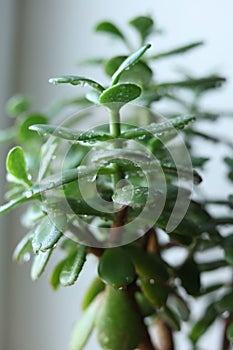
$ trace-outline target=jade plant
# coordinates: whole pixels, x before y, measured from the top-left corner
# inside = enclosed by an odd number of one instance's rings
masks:
[[[26,233],[15,249],[14,258],[17,262],[22,263],[32,259],[31,278],[36,281],[45,269],[51,256],[58,250],[62,250],[63,258],[52,269],[50,283],[54,290],[77,283],[88,254],[95,254],[98,274],[82,299],[83,316],[74,327],[71,342],[71,350],[79,350],[84,348],[94,328],[100,345],[103,349],[124,350],[143,349],[171,350],[181,347],[173,338],[178,331],[190,341],[190,349],[200,349],[199,341],[217,319],[224,324],[224,334],[220,336],[223,350],[230,349],[230,343],[233,339],[233,291],[232,284],[233,244],[232,217],[233,197],[207,198],[198,189],[199,183],[203,187],[209,181],[205,174],[205,165],[212,155],[200,156],[196,140],[224,145],[227,155],[223,162],[230,173],[228,177],[232,182],[233,165],[232,144],[228,141],[201,130],[203,120],[213,123],[225,113],[203,109],[202,98],[208,93],[221,87],[226,79],[217,75],[195,77],[184,71],[178,80],[161,82],[153,74],[154,64],[163,59],[186,53],[200,46],[204,42],[196,42],[163,52],[156,52],[152,44],[153,37],[161,34],[151,17],[140,16],[131,20],[129,24],[139,42],[134,48],[127,36],[114,24],[107,21],[99,23],[96,27],[96,32],[101,32],[122,43],[122,55],[113,57],[93,58],[80,62],[102,68],[109,81],[107,86],[88,77],[78,76],[62,76],[48,80],[53,84],[69,84],[89,88],[85,95],[61,101],[46,112],[40,113],[32,112],[29,101],[23,96],[15,96],[7,103],[7,113],[15,119],[15,125],[1,133],[1,141],[18,145],[10,149],[6,159],[7,179],[10,187],[6,195],[7,202],[0,207],[0,214],[5,213],[24,203],[23,221]],[[222,268],[227,278],[209,283],[207,274]],[[56,122],[56,114],[62,113],[69,105],[77,112],[60,123]],[[160,99],[172,104],[173,111],[159,113],[157,103]],[[198,317],[191,312],[200,299],[202,310]]]

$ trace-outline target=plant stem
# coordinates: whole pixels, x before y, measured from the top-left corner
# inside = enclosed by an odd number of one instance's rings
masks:
[[[224,331],[223,334],[222,341],[222,345],[221,349],[224,350],[229,350],[230,346],[230,343],[227,337],[227,329],[230,324],[232,321],[232,315],[231,315],[225,319]]]
[[[113,137],[118,138],[121,134],[120,116],[119,109],[117,108],[115,109],[111,109],[110,112],[110,133]]]

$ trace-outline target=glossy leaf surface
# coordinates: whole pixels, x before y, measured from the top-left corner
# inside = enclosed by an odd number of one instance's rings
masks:
[[[48,216],[44,217],[40,222],[40,223],[36,228],[33,236],[32,243],[33,249],[36,254],[39,250],[44,251],[53,247],[58,241],[61,238],[63,230],[65,229],[66,223],[66,216],[63,214],[58,214],[54,220],[52,219]]]
[[[98,270],[99,276],[104,282],[109,284],[115,288],[118,288],[126,286],[132,283],[136,277],[135,270],[134,266],[129,256],[125,253],[123,249],[118,247],[116,248],[111,248],[106,250],[102,256],[99,263]]]
[[[97,82],[91,79],[85,78],[87,77],[77,76],[61,76],[63,77],[51,78],[50,77],[49,82],[56,85],[59,84],[64,84],[79,85],[84,86],[86,85],[91,87],[95,89],[100,92],[104,91],[104,87],[102,86]]]
[[[76,281],[81,271],[86,260],[86,247],[82,245],[79,245],[76,251],[75,251],[67,258],[60,275],[60,283],[64,286],[66,286],[73,285]]]
[[[103,349],[120,350],[118,349],[127,350],[135,350],[141,339],[141,323],[140,316],[136,312],[132,305],[128,295],[126,291],[119,291],[108,285],[106,295],[101,305],[96,322],[97,334],[99,342]]]
[[[132,54],[123,61],[112,77],[112,85],[113,85],[117,84],[121,75],[125,70],[129,69],[136,64],[145,53],[151,46],[150,44],[147,44]]]
[[[54,249],[50,249],[45,252],[41,252],[41,250],[35,257],[32,265],[31,272],[31,276],[32,280],[36,280],[41,276],[44,271],[53,250]]]
[[[7,171],[12,175],[18,180],[24,183],[29,186],[31,185],[31,180],[30,182],[26,166],[26,162],[24,152],[22,148],[18,146],[15,147],[9,151],[6,162]]]

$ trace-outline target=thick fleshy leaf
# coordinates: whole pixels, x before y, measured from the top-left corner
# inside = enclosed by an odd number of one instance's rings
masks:
[[[86,310],[96,297],[99,294],[104,291],[105,287],[105,285],[100,278],[96,277],[86,291],[82,302],[82,309],[85,310]]]
[[[139,97],[141,93],[141,88],[134,84],[128,83],[122,84],[115,85],[109,88],[103,92],[100,96],[100,103],[103,104],[110,106],[122,106],[127,103]]]
[[[182,285],[188,294],[193,295],[198,295],[200,291],[201,284],[200,283],[200,272],[198,266],[195,261],[191,258],[188,258],[180,267],[178,270],[178,275],[181,281]]]
[[[27,170],[25,157],[24,152],[22,148],[18,146],[15,147],[9,151],[6,162],[7,171],[12,175],[18,180],[29,186],[31,185],[31,181],[29,180],[29,176]]]
[[[161,200],[161,195],[162,195],[160,191],[153,191],[151,190],[149,191],[148,187],[133,187],[130,185],[117,189],[112,197],[113,200],[115,204],[121,207],[122,206],[129,206],[134,208],[143,207],[146,205],[152,205],[156,203],[160,198]]]
[[[162,260],[158,254],[148,253],[139,248],[139,247],[131,245],[127,245],[129,246],[124,246],[123,249],[125,250],[132,260],[135,266],[136,271],[138,275],[142,278],[150,280],[150,279],[165,281],[169,278],[169,276],[165,262]]]
[[[41,252],[41,250],[35,257],[32,265],[31,272],[31,276],[32,280],[36,280],[41,276],[44,271],[53,250],[54,249],[50,249],[45,252]]]
[[[153,306],[158,307],[165,305],[168,297],[168,289],[164,284],[156,282],[156,280],[152,279],[140,279],[140,286],[145,296]]]
[[[82,245],[79,245],[76,251],[75,251],[67,258],[60,275],[60,281],[61,285],[65,286],[69,286],[74,284],[76,281],[81,271],[86,260],[86,247]]]
[[[65,229],[66,223],[66,218],[65,214],[61,213],[62,214],[57,214],[56,217],[52,218],[52,219],[48,216],[44,217],[36,228],[33,236],[32,243],[33,249],[36,254],[39,250],[44,251],[53,247],[58,241],[61,238],[63,230]]]
[[[42,124],[38,124],[30,126],[30,130],[32,130],[36,131],[40,134],[45,135],[50,135],[64,139],[72,141],[90,141],[92,142],[96,140],[101,141],[99,140],[104,141],[108,140],[112,138],[109,134],[99,131],[92,130],[88,131],[77,131],[69,129],[69,128],[52,125]]]
[[[162,318],[169,324],[172,329],[176,331],[180,331],[181,327],[180,323],[180,319],[179,318],[173,310],[167,306],[165,307],[164,308],[163,313],[161,315]]]
[[[33,236],[32,232],[29,232],[28,234],[24,236],[22,240],[19,242],[14,251],[13,255],[13,259],[19,263],[23,263],[29,261],[31,252],[32,252],[32,236]]]
[[[60,275],[62,271],[64,265],[66,261],[66,259],[63,260],[57,264],[53,270],[53,271],[50,277],[50,284],[54,290],[57,290],[59,288],[60,284]]]
[[[184,322],[188,321],[190,314],[190,309],[188,304],[180,295],[176,294],[171,294],[173,295],[169,296],[170,305],[172,305],[177,313]]]
[[[219,301],[218,301],[216,305],[217,305],[217,309],[221,311],[221,312],[230,311],[232,312],[233,310],[233,291],[232,291],[228,293],[223,295]]]
[[[59,84],[69,84],[74,85],[89,86],[100,92],[102,92],[104,91],[104,87],[102,86],[97,82],[91,79],[85,77],[79,76],[61,76],[63,77],[51,78],[50,77],[49,82],[56,85]]]
[[[123,39],[125,42],[125,38],[123,34],[116,26],[116,25],[111,22],[105,21],[103,21],[98,24],[95,29],[98,32],[103,32],[114,36]]]
[[[174,49],[169,50],[162,52],[156,54],[151,56],[150,57],[151,60],[158,60],[158,59],[172,56],[188,52],[193,49],[199,47],[203,45],[205,43],[202,41],[197,41],[199,42],[195,42],[185,45],[183,45]]]
[[[15,95],[9,99],[6,106],[6,110],[10,117],[17,117],[28,111],[30,107],[30,103],[26,96],[20,95]]]
[[[144,318],[145,317],[149,316],[155,313],[155,309],[145,296],[144,294],[140,292],[136,292],[135,294],[135,298],[142,314]]]
[[[218,315],[216,311],[215,306],[214,304],[210,304],[205,310],[202,317],[195,323],[189,335],[190,340],[195,344],[196,344],[200,337],[204,334],[205,334],[209,327],[213,324],[216,319],[217,315]]]
[[[71,350],[80,350],[84,349],[84,347],[88,340],[94,327],[96,318],[98,314],[98,310],[102,301],[102,298],[97,298],[94,302],[90,304],[81,317],[81,318],[75,325],[72,333],[71,344],[70,343]]]
[[[47,122],[47,118],[43,115],[37,114],[33,114],[28,116],[21,122],[18,132],[18,136],[20,140],[20,141],[28,143],[28,142],[35,143],[39,137],[36,134],[36,133],[29,127],[35,124],[44,124]]]
[[[165,121],[160,123],[153,123],[148,126],[144,128],[137,128],[129,130],[126,131],[121,134],[121,137],[127,139],[135,139],[141,137],[145,135],[152,135],[156,136],[156,135],[160,136],[165,133],[168,132],[174,132],[175,129],[179,129],[181,130],[190,123],[194,121],[196,119],[194,115],[182,115]]]
[[[130,284],[134,281],[136,277],[135,270],[134,266],[129,256],[125,253],[123,249],[118,247],[116,248],[110,248],[105,251],[100,260],[98,268],[98,272],[99,276],[105,283],[109,284],[115,288],[118,288],[126,286]]]
[[[107,286],[106,294],[102,303],[101,303],[96,322],[97,334],[100,345],[103,349],[120,350],[118,349],[127,350],[132,350],[136,348],[141,340],[142,332],[142,324],[140,315],[135,310],[130,300],[127,292],[123,290],[117,290],[110,286]]]
[[[153,22],[152,18],[144,16],[139,16],[129,21],[129,24],[135,28],[138,32],[140,35],[142,43],[144,42],[146,38],[150,35],[153,29],[154,22]]]
[[[119,80],[121,82],[128,82],[135,83],[139,85],[146,85],[150,83],[153,73],[149,66],[144,62],[142,61],[138,61],[137,63],[122,73]],[[128,56],[118,56],[111,59],[106,62],[104,68],[107,75],[112,76],[114,73],[120,66],[127,57]]]
[[[147,44],[132,54],[123,61],[112,77],[112,85],[113,85],[117,84],[121,75],[125,70],[129,69],[136,64],[145,53],[151,46],[150,44]]]

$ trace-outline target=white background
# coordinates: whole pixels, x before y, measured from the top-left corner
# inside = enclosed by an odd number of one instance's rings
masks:
[[[1,0],[0,23],[1,40],[0,45],[1,92],[0,101],[2,127],[8,124],[4,115],[4,103],[12,93],[19,92],[27,94],[33,101],[35,108],[42,109],[50,105],[61,96],[75,95],[75,87],[55,87],[48,84],[48,77],[66,74],[82,74],[87,73],[95,79],[103,79],[101,72],[76,66],[77,59],[95,54],[98,56],[124,53],[122,47],[111,42],[102,36],[92,34],[95,23],[103,19],[113,20],[125,29],[127,20],[137,15],[150,14],[156,19],[160,28],[165,28],[165,36],[152,41],[153,51],[165,49],[194,40],[204,39],[207,43],[205,47],[179,59],[166,61],[166,64],[159,64],[156,70],[159,77],[168,79],[173,78],[172,68],[183,64],[198,75],[216,71],[230,79],[222,91],[212,95],[206,102],[213,109],[219,107],[233,110],[232,82],[233,54],[233,26],[232,22],[233,4],[231,0],[204,0],[182,0],[134,1],[80,0],[39,0]],[[47,274],[36,283],[31,282],[29,275],[29,266],[18,266],[10,261],[13,248],[22,234],[19,224],[19,218],[8,215],[5,220],[1,219],[0,246],[0,345],[3,350],[47,350],[52,349],[61,350],[68,349],[69,337],[74,321],[80,317],[80,299],[96,267],[92,259],[87,265],[88,273],[83,272],[79,282],[73,287],[54,292],[49,287]],[[221,182],[222,173],[217,163],[221,150],[214,148],[217,157],[209,166],[209,182],[204,184],[207,192],[223,196],[228,187]],[[209,128],[232,139],[232,122],[226,119],[219,125]],[[216,332],[213,332],[212,344],[210,337],[205,348],[215,350],[219,349]],[[99,349],[93,342],[87,345],[86,349]],[[2,165],[4,164],[5,149],[1,148]],[[4,178],[3,165],[0,172]],[[199,144],[200,149],[202,152],[203,145]]]

